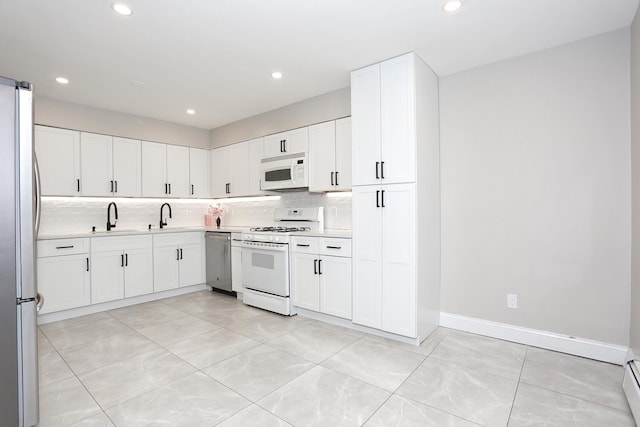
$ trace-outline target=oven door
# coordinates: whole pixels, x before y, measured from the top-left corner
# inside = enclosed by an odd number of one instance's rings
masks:
[[[274,250],[242,247],[242,281],[245,288],[285,297],[289,297],[289,279],[288,250]]]

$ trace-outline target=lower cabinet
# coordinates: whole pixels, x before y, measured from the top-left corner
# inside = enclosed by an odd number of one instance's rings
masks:
[[[351,319],[352,315],[351,252],[351,239],[333,238],[303,237],[294,236],[291,240],[291,284],[293,305],[298,307],[347,319]]]
[[[153,292],[153,265],[152,236],[141,236],[104,237],[92,239],[91,256],[91,303],[99,303],[146,294]]]
[[[199,232],[191,233],[178,233],[158,234],[154,235],[153,249],[154,259],[154,281],[153,288],[155,292],[203,283],[205,282],[203,233]]]
[[[38,292],[43,295],[45,302],[39,313],[43,314],[85,306],[91,304],[90,281],[89,238],[81,239],[67,239],[38,241],[37,273],[38,283]]]

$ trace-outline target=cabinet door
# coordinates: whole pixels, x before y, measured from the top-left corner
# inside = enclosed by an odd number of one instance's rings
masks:
[[[230,146],[230,166],[230,183],[229,190],[231,195],[236,196],[244,196],[249,194],[250,177],[249,170],[249,146],[248,142],[241,142]]]
[[[93,252],[91,256],[91,300],[92,304],[116,300],[124,298],[124,255],[122,250],[115,251]]]
[[[331,191],[335,189],[336,155],[335,151],[336,135],[336,121],[332,121],[315,125],[308,127],[309,137],[309,192],[318,192]]]
[[[382,325],[381,309],[382,299],[382,236],[380,231],[382,222],[382,208],[376,207],[380,204],[380,186],[362,186],[353,188],[352,201],[353,228],[352,233],[353,302],[353,322],[359,324],[380,329]]]
[[[178,288],[179,284],[179,249],[177,245],[174,246],[158,247],[153,248],[154,258],[154,291],[156,292]]]
[[[113,167],[114,195],[122,197],[139,197],[142,193],[142,177],[141,168],[142,164],[141,141],[127,138],[113,137]]]
[[[351,258],[324,256],[320,262],[320,311],[327,314],[348,319],[352,318],[352,277]]]
[[[244,287],[242,285],[242,252],[241,247],[232,246],[231,251],[231,259],[232,265],[231,269],[232,279],[232,290],[238,293],[242,293],[244,291]]]
[[[189,196],[195,198],[204,198],[209,197],[209,181],[210,183],[209,168],[210,163],[209,154],[209,150],[193,148],[189,148],[189,169],[190,179]]]
[[[415,184],[399,184],[395,185],[383,185],[384,197],[384,206],[382,213],[382,330],[410,337],[416,337],[416,275],[415,256],[416,250],[415,237],[416,233],[415,198]]]
[[[228,196],[227,191],[227,184],[230,183],[230,178],[229,174],[231,157],[230,152],[230,146],[226,146],[211,150],[212,178],[211,192],[213,198],[223,198]]]
[[[125,278],[125,297],[127,298],[139,295],[148,294],[154,292],[153,279],[153,253],[151,247],[144,249],[125,250],[125,266],[124,270]]]
[[[380,162],[381,152],[381,140],[380,117],[381,106],[380,93],[380,64],[376,64],[352,72],[351,79],[352,133],[353,137],[352,146],[353,170],[352,180],[354,185],[367,185],[379,183],[379,163],[376,169],[376,162]]]
[[[167,155],[167,161],[166,165],[167,171],[167,182],[169,185],[169,197],[180,197],[182,198],[189,197],[190,193],[189,147],[166,145]]]
[[[263,152],[264,158],[268,158],[273,157],[280,156],[284,155],[283,148],[283,141],[285,137],[285,133],[279,133],[264,137]]]
[[[283,149],[284,154],[301,153],[308,152],[308,127],[291,130],[284,133],[283,138]]]
[[[179,249],[180,253],[179,272],[180,278],[179,282],[181,286],[187,286],[204,283],[205,282],[203,266],[204,267],[202,255],[202,244],[191,244],[189,245],[181,245]]]
[[[167,197],[166,159],[167,159],[166,145],[164,144],[142,141],[141,145],[142,159],[142,197]]]
[[[413,54],[409,54],[386,61],[381,64],[381,129],[382,135],[381,152],[381,158],[384,163],[383,184],[415,182],[416,154],[414,60]]]
[[[45,298],[45,302],[39,314],[49,313],[83,306],[91,304],[90,285],[90,275],[88,265],[88,254],[41,258],[37,258],[38,290]]]
[[[315,311],[320,311],[320,297],[318,267],[318,254],[291,253],[291,282],[293,305],[299,307]]]
[[[263,142],[264,138],[258,138],[248,142],[249,146],[249,174],[248,195],[252,196],[265,194],[265,192],[260,189],[261,173],[261,161],[263,157]]]
[[[42,195],[72,196],[80,194],[81,185],[80,180],[81,176],[80,157],[80,132],[43,126],[35,126],[35,149],[38,160],[40,174]]]
[[[96,134],[81,132],[81,170],[82,196],[111,196],[114,190],[113,175],[112,137],[107,135]]]
[[[336,171],[335,184],[335,189],[340,190],[350,190],[352,186],[352,134],[351,117],[336,120],[335,153],[335,167]]]

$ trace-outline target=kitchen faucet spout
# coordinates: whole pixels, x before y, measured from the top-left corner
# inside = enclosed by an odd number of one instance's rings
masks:
[[[169,218],[172,218],[172,214],[171,207],[169,204],[170,203],[164,203],[161,207],[160,213],[160,217],[159,228],[162,229],[167,225],[166,218],[164,221],[163,218],[163,210],[166,205],[169,210]]]
[[[117,206],[114,201],[108,204],[107,213],[107,219],[106,230],[109,231],[113,228],[115,228],[118,217],[118,213]],[[111,207],[113,206],[115,215],[113,225],[111,222]]]

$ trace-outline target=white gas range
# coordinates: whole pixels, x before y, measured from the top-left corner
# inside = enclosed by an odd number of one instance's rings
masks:
[[[261,308],[285,315],[296,315],[295,309],[291,306],[290,293],[289,260],[289,244],[291,234],[303,233],[323,230],[323,207],[314,208],[277,208],[273,217],[278,226],[258,227],[251,228],[249,232],[243,233],[241,238],[242,256],[242,280],[244,289],[243,300],[245,304]]]

